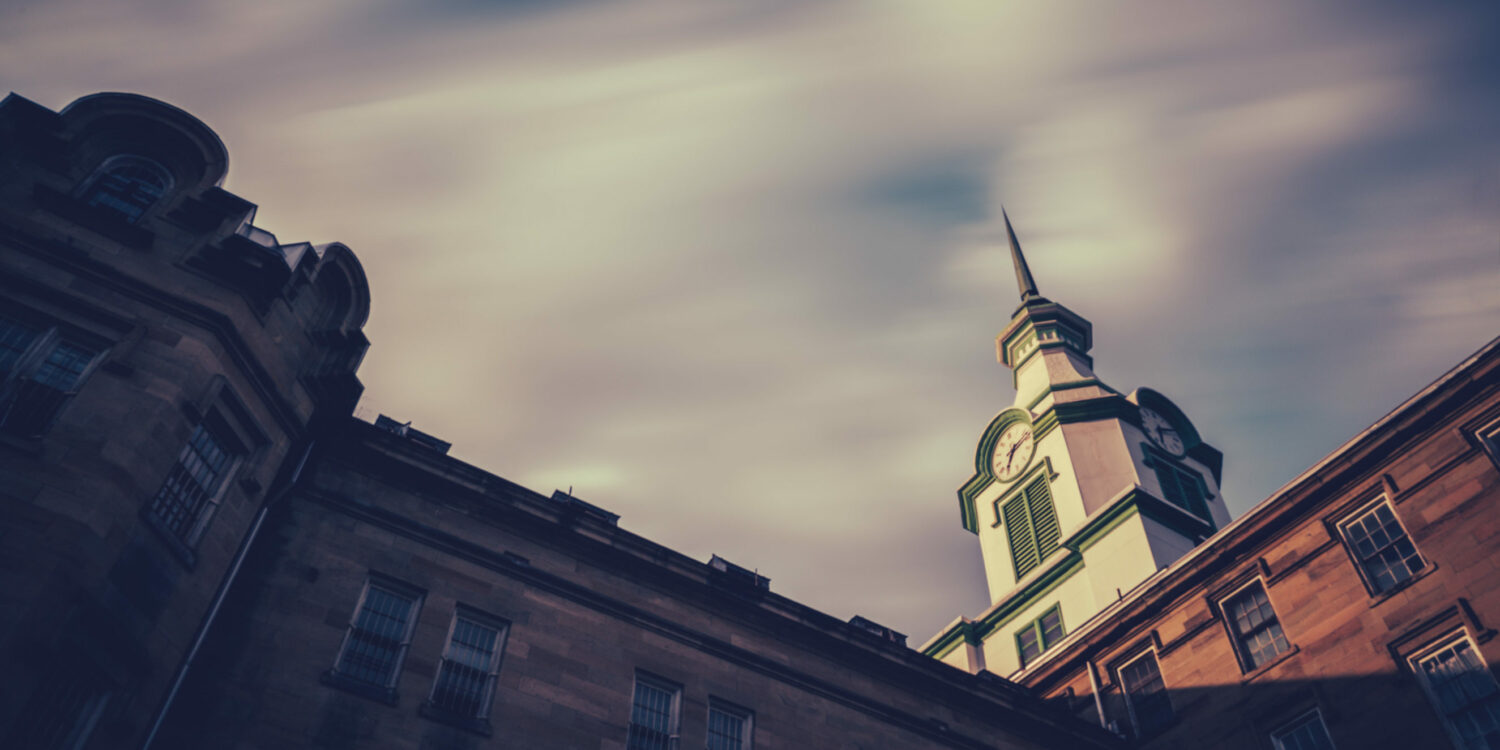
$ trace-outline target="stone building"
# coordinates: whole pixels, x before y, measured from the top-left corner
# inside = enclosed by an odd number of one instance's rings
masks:
[[[447,456],[448,443],[392,419],[354,419],[369,293],[356,257],[342,244],[285,243],[253,224],[255,206],[221,189],[228,156],[213,131],[182,111],[140,96],[100,93],[53,112],[13,94],[0,103],[0,561],[0,746],[24,748],[761,748],[874,748],[1379,747],[1391,739],[1409,747],[1500,748],[1495,662],[1496,576],[1500,347],[1493,343],[1246,515],[1232,521],[1218,489],[1223,458],[1164,395],[1145,388],[1123,395],[1093,376],[1089,321],[1040,295],[1012,233],[1022,305],[996,344],[1019,392],[981,437],[974,476],[959,492],[962,523],[979,537],[994,605],[912,649],[902,634],[858,616],[846,623],[775,593],[766,577],[719,558],[699,562],[622,529],[616,515],[565,493],[540,494]]]

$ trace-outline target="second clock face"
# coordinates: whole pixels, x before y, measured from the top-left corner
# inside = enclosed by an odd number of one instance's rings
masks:
[[[1001,481],[1010,481],[1016,479],[1029,463],[1035,449],[1031,426],[1026,423],[1016,423],[1005,429],[997,440],[992,460],[995,476]]]
[[[1142,424],[1149,439],[1154,443],[1174,456],[1183,456],[1185,446],[1180,436],[1167,419],[1155,411],[1148,408],[1141,408],[1140,413]]]

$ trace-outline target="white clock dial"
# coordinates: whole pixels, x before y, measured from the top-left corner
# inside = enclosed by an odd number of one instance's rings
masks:
[[[1000,481],[1011,481],[1018,477],[1028,464],[1035,450],[1034,440],[1030,424],[1024,423],[1016,423],[1004,430],[997,440],[992,459],[992,463],[995,475]]]
[[[1185,451],[1185,445],[1181,437],[1166,418],[1153,410],[1143,407],[1140,411],[1142,425],[1149,439],[1164,450],[1175,456],[1182,456]]]

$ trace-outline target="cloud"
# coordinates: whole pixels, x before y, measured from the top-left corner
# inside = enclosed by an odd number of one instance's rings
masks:
[[[1016,303],[997,209],[1009,207],[1044,292],[1095,321],[1097,369],[1122,391],[1148,384],[1172,395],[1227,455],[1225,494],[1242,511],[1486,340],[1500,321],[1491,293],[1500,262],[1493,84],[1495,9],[1452,3],[1414,15],[1401,6],[1271,3],[1223,7],[1164,2],[1131,5],[589,2],[168,2],[37,2],[0,8],[0,84],[55,108],[93,90],[130,90],[161,97],[199,115],[226,138],[232,154],[230,188],[261,205],[260,222],[286,240],[348,241],[367,267],[374,292],[366,404],[455,442],[454,454],[543,492],[560,487],[623,515],[624,526],[702,558],[715,551],[772,577],[778,590],[842,617],[860,612],[923,640],[934,628],[984,605],[974,539],[958,528],[953,491],[968,476],[979,431],[1013,396],[991,344]]]

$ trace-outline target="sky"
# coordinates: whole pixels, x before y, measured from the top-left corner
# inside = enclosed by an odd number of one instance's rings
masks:
[[[0,87],[56,109],[97,90],[146,93],[194,113],[223,137],[231,156],[226,188],[260,206],[256,223],[285,241],[346,242],[363,262],[373,293],[362,417],[385,413],[455,443],[451,454],[546,494],[558,488],[622,515],[621,526],[704,561],[714,553],[771,577],[773,590],[844,619],[858,613],[923,640],[954,618],[988,606],[976,539],[960,528],[956,490],[971,474],[979,433],[1014,394],[992,343],[1018,302],[999,215],[1002,203],[1013,219],[1042,293],[1094,322],[1096,373],[1122,393],[1147,385],[1172,398],[1226,457],[1222,490],[1233,513],[1243,513],[1500,332],[1500,4],[1479,2],[1143,2],[435,0],[22,0],[0,4]]]

